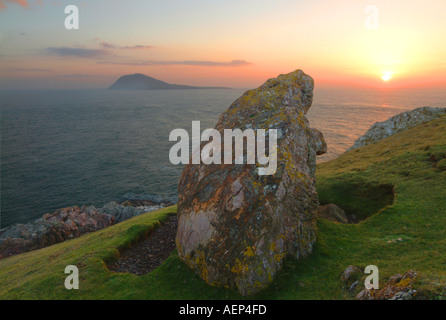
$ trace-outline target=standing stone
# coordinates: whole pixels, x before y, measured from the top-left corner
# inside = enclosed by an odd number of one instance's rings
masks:
[[[179,184],[178,217],[179,223],[176,241],[179,257],[203,279],[210,285],[237,288],[242,295],[254,294],[272,282],[277,271],[281,269],[285,257],[290,254],[299,259],[311,254],[316,238],[316,227],[318,200],[314,179],[316,154],[326,153],[326,145],[321,132],[310,128],[305,115],[312,103],[314,82],[312,78],[300,70],[266,81],[257,89],[247,91],[228,108],[220,117],[216,127],[223,139],[223,129],[234,129],[277,129],[277,171],[272,175],[259,175],[257,169],[265,165],[258,164],[221,164],[190,164],[185,166]]]

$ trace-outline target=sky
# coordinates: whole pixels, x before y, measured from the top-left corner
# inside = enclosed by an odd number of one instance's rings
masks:
[[[246,88],[257,87],[267,79],[300,68],[315,79],[316,86],[353,86],[386,88],[413,87],[433,87],[446,88],[446,0],[440,0],[266,0],[96,0],[92,1],[66,0],[0,0],[0,89],[61,89],[106,88],[123,74],[142,73],[170,83],[194,85]],[[65,29],[65,7],[69,5],[76,5],[79,11],[79,29]]]

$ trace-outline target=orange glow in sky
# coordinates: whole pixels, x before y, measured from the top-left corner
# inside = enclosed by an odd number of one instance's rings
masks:
[[[315,79],[316,85],[325,86],[400,87],[429,86],[446,87],[446,18],[446,0],[413,1],[401,0],[386,1],[380,0],[365,1],[351,0],[328,1],[324,0],[304,1],[234,1],[211,2],[203,0],[185,1],[158,1],[134,0],[131,5],[122,1],[87,1],[79,6],[80,30],[65,30],[64,25],[64,7],[70,3],[47,1],[0,1],[0,88],[105,88],[123,74],[142,73],[172,83],[248,88],[258,86],[268,78],[300,68]]]

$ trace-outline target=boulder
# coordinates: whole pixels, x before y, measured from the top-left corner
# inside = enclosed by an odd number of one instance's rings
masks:
[[[317,214],[318,212],[318,218],[328,219],[329,220],[342,223],[348,223],[348,218],[344,210],[336,205],[334,204],[325,204],[327,205],[322,205],[318,207]]]
[[[355,266],[351,265],[349,265],[344,271],[341,277],[341,281],[343,282],[344,286],[350,287],[352,283],[353,283],[359,280],[363,275],[363,271],[359,268]]]
[[[179,257],[203,279],[211,285],[237,289],[243,295],[251,295],[266,287],[281,268],[285,257],[289,255],[300,258],[310,255],[316,240],[316,227],[318,200],[315,184],[316,155],[326,152],[326,144],[321,133],[311,128],[305,115],[312,104],[314,80],[299,69],[290,73],[267,81],[257,89],[247,91],[221,115],[215,127],[223,137],[223,129],[267,129],[277,129],[277,171],[271,175],[259,175],[258,168],[265,166],[260,164],[189,164],[184,167],[179,183],[178,213],[179,219],[176,240]]]
[[[417,125],[430,121],[441,116],[446,115],[446,108],[421,107],[416,109],[398,114],[383,122],[377,122],[362,136],[355,141],[352,147],[347,150],[351,150],[380,141],[392,135],[406,130]]]

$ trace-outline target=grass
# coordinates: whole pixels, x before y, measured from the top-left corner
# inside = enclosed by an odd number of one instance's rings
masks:
[[[257,299],[348,299],[355,298],[343,289],[340,279],[343,270],[350,264],[362,267],[373,264],[379,267],[381,287],[392,274],[415,270],[421,274],[417,285],[432,298],[444,298],[446,285],[446,116],[390,137],[378,143],[350,151],[334,160],[318,165],[317,174],[317,186],[321,203],[335,203],[364,220],[357,224],[339,224],[326,220],[318,221],[318,239],[314,251],[308,258],[301,260],[288,259],[272,285],[252,298]],[[142,215],[105,229],[43,249],[0,260],[0,299],[244,299],[236,291],[208,286],[180,261],[175,252],[157,269],[145,276],[111,273],[106,267],[106,262],[117,258],[122,250],[151,232],[170,214],[175,214],[176,210],[175,206]],[[70,264],[78,265],[80,276],[80,290],[66,290],[64,286],[64,268]]]

